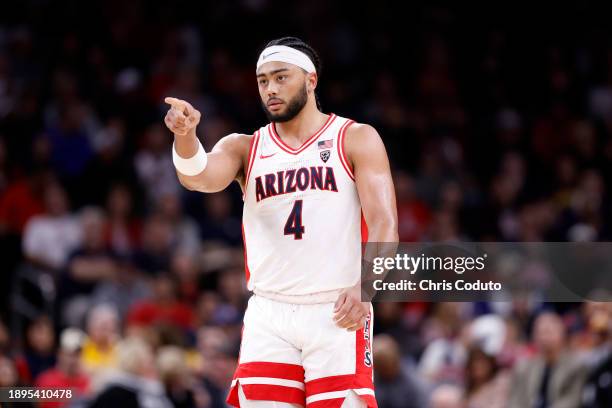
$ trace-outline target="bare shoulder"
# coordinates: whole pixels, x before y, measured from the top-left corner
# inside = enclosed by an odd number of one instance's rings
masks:
[[[362,154],[374,153],[382,148],[384,152],[384,145],[380,135],[374,127],[368,124],[360,123],[353,123],[347,128],[344,143],[344,148],[349,158]]]
[[[366,140],[369,138],[379,139],[380,135],[374,127],[368,124],[355,122],[348,126],[346,133],[347,137],[360,139]]]

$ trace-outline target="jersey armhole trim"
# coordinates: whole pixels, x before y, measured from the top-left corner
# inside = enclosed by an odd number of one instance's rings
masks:
[[[245,177],[246,177],[245,182],[245,195],[246,193],[246,189],[250,175],[253,164],[256,158],[256,153],[258,145],[260,132],[259,130],[254,133],[250,146],[247,165],[247,169]]]
[[[355,181],[355,179],[352,167],[350,165],[344,149],[344,141],[347,128],[355,122],[352,120],[347,120],[342,126],[339,131],[337,146],[338,152],[339,157],[342,164],[347,173],[352,180]]]

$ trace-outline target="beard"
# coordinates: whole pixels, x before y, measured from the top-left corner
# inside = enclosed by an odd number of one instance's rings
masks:
[[[306,82],[303,87],[292,99],[288,101],[286,105],[286,109],[284,113],[273,113],[269,111],[265,103],[262,100],[262,106],[267,117],[269,121],[274,122],[285,122],[289,121],[299,114],[306,104],[308,96],[307,91]]]

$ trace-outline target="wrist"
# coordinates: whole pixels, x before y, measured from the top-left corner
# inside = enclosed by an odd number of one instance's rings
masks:
[[[179,155],[176,149],[176,139],[173,144],[172,151],[173,164],[178,172],[187,176],[194,176],[202,172],[205,168],[207,164],[207,155],[199,140],[195,137],[196,145],[196,153],[190,157],[183,157]]]

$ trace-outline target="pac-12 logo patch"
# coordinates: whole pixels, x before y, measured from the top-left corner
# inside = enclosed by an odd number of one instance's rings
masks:
[[[371,351],[370,332],[370,326],[371,318],[370,314],[367,315],[363,331],[363,336],[365,344],[364,357],[364,364],[368,367],[372,367],[372,355]]]
[[[330,157],[330,150],[320,151],[320,156],[323,162],[327,162]]]

